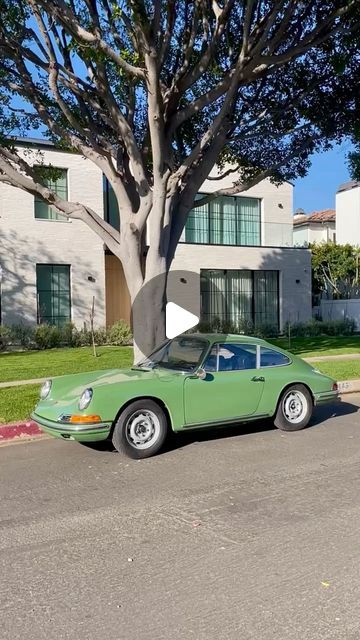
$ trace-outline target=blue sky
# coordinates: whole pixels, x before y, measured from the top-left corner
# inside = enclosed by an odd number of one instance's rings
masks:
[[[304,209],[305,213],[310,213],[314,211],[331,208],[335,208],[335,194],[340,184],[350,179],[346,156],[351,149],[351,142],[344,142],[343,144],[335,146],[332,150],[321,154],[315,154],[312,159],[312,165],[306,177],[295,181],[294,198],[294,211],[298,208]]]

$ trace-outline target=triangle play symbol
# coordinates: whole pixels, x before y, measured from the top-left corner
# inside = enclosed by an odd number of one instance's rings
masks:
[[[166,334],[167,338],[171,339],[193,327],[199,323],[199,318],[182,307],[170,301],[166,306]]]

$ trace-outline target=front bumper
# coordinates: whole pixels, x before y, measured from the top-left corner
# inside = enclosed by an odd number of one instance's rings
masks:
[[[73,424],[57,422],[49,420],[35,413],[31,415],[32,420],[37,423],[42,430],[55,437],[70,440],[75,440],[81,442],[93,442],[107,439],[110,434],[112,423],[110,422],[86,424]]]
[[[314,401],[316,406],[329,403],[333,403],[340,402],[341,398],[338,390],[334,391],[333,390],[329,391],[316,393],[314,395]]]

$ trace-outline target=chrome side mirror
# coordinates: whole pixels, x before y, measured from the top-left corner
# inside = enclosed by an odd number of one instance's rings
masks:
[[[205,379],[207,375],[206,371],[202,368],[199,368],[196,372],[195,374],[196,378],[204,380]]]

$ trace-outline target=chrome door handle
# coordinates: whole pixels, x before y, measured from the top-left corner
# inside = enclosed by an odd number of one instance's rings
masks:
[[[256,382],[265,382],[265,378],[262,376],[255,376],[253,377],[252,377],[251,381]]]

